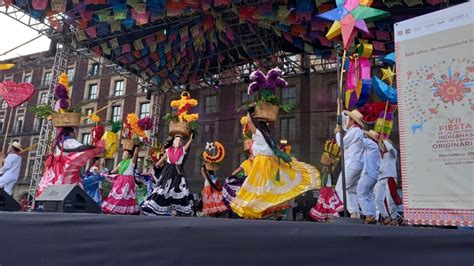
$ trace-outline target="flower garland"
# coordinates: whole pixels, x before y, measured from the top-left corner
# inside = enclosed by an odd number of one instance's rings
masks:
[[[224,147],[220,142],[214,141],[215,142],[207,143],[206,148],[202,155],[204,160],[209,163],[218,163],[222,162],[225,156],[225,151]]]

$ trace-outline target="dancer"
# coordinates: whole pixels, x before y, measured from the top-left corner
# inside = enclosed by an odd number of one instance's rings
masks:
[[[204,216],[213,217],[211,216],[216,216],[221,213],[226,211],[227,208],[222,201],[222,186],[215,175],[213,170],[206,170],[206,163],[201,168],[201,174],[204,178],[204,186],[203,190],[201,194],[202,197],[203,207],[202,211]]]
[[[151,194],[154,188],[154,180],[155,182],[156,178],[154,175],[154,170],[152,166],[150,166],[152,165],[148,166],[144,172],[140,173],[137,172],[135,175],[136,191],[136,195],[137,203],[140,205],[143,201],[147,197]]]
[[[45,163],[46,166],[45,171],[39,183],[36,194],[36,198],[43,192],[45,188],[51,185],[70,184],[76,184],[81,185],[81,179],[79,174],[80,170],[88,161],[97,156],[103,154],[104,150],[102,142],[98,143],[97,147],[89,145],[85,145],[76,140],[76,131],[71,127],[57,128],[58,133],[54,147],[54,154],[49,155]]]
[[[22,147],[20,143],[15,141],[10,145],[9,152],[6,158],[3,166],[0,170],[0,188],[3,188],[5,192],[11,195],[13,190],[13,188],[17,181],[20,173],[21,168],[22,160],[20,153],[23,151]]]
[[[253,142],[252,147],[253,154],[255,158],[251,169],[246,180],[231,203],[232,210],[241,217],[253,219],[258,219],[263,217],[265,213],[270,213],[281,210],[287,206],[286,202],[307,191],[318,188],[319,172],[315,167],[299,162],[285,153],[280,151],[272,138],[266,122],[256,120],[250,115],[255,111],[255,107],[250,107],[247,116],[249,128],[252,133]],[[280,159],[284,157],[284,161]]]
[[[242,163],[238,168],[234,170],[231,176],[226,179],[223,188],[222,192],[223,200],[224,205],[231,211],[230,203],[235,197],[238,191],[243,184],[249,173],[252,167],[253,156],[251,153],[248,158],[244,161]]]
[[[122,159],[118,165],[111,171],[112,175],[118,173],[118,175],[112,176],[113,180],[113,186],[108,196],[102,204],[102,209],[104,213],[109,214],[137,215],[141,212],[137,204],[136,199],[135,186],[134,171],[138,158],[139,149],[137,145],[131,150],[124,150]]]
[[[84,189],[93,200],[100,205],[102,202],[102,197],[100,189],[102,183],[105,179],[105,174],[101,174],[102,168],[101,158],[96,157],[91,160],[91,166],[84,177],[82,181],[83,187]]]
[[[374,190],[376,207],[379,210],[382,217],[382,224],[387,225],[391,224],[396,226],[397,222],[397,212],[396,214],[397,205],[401,204],[400,198],[396,190],[397,189],[397,185],[396,181],[398,177],[397,168],[397,163],[398,153],[393,144],[389,139],[385,139],[382,143],[385,153],[382,154],[382,159],[377,183]],[[384,204],[386,199],[387,205]]]
[[[192,132],[190,138],[187,143],[183,146],[182,136],[178,135],[175,136],[171,147],[167,149],[165,155],[158,161],[156,165],[161,165],[166,161],[166,163],[162,170],[156,186],[152,194],[147,199],[142,202],[141,207],[142,212],[146,215],[169,215],[188,216],[192,214],[192,200],[190,196],[184,172],[184,165],[187,153],[192,143],[194,134]]]
[[[359,111],[353,110],[352,112],[344,111],[344,128],[347,129],[343,139],[344,145],[344,161],[347,197],[346,196],[347,204],[347,210],[350,214],[352,218],[360,218],[358,201],[357,196],[357,184],[360,178],[363,167],[363,144],[364,134],[360,127],[364,128],[363,116]],[[342,171],[336,184],[336,191],[340,199],[343,200],[342,177]],[[335,132],[337,144],[341,147],[340,138],[340,129],[336,127]]]
[[[374,224],[378,221],[375,217],[375,213],[374,188],[376,183],[377,183],[381,160],[381,155],[379,147],[377,143],[380,135],[374,130],[364,131],[366,137],[363,141],[364,145],[364,151],[363,155],[364,161],[364,167],[359,181],[357,187],[357,193],[358,201],[365,219],[364,222],[367,224]]]

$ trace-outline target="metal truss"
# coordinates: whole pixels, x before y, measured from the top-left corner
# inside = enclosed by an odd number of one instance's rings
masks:
[[[35,162],[33,168],[28,195],[28,199],[32,207],[34,204],[38,184],[43,173],[44,158],[46,154],[54,148],[51,141],[49,140],[54,139],[54,129],[51,121],[47,119],[43,119],[41,126],[39,139],[35,155]],[[50,82],[47,94],[47,102],[46,104],[54,108],[54,91],[59,75],[67,70],[68,60],[70,52],[70,47],[62,43],[58,43],[55,58],[51,82]]]

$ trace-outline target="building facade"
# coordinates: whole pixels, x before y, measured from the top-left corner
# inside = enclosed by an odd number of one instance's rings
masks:
[[[318,166],[323,149],[323,145],[326,140],[333,137],[333,131],[336,125],[336,115],[337,81],[335,72],[318,73],[291,75],[286,77],[289,84],[288,88],[277,91],[283,103],[294,103],[295,107],[290,113],[281,115],[272,128],[276,140],[285,139],[292,145],[292,154],[300,160]],[[203,187],[204,179],[200,176],[201,156],[207,141],[220,141],[226,149],[226,157],[222,168],[218,173],[219,178],[223,180],[248,156],[242,151],[242,146],[240,118],[245,114],[246,110],[238,110],[241,105],[248,100],[247,89],[248,83],[222,85],[217,93],[214,89],[191,90],[192,97],[199,100],[199,105],[191,111],[200,114],[201,127],[190,150],[185,169],[191,191],[198,194]],[[134,112],[141,117],[151,115],[151,103],[147,98],[146,90],[138,85],[137,79],[124,78],[116,75],[91,60],[73,56],[69,58],[68,74],[72,87],[72,95],[73,105],[83,101],[82,111],[85,115],[106,107],[99,114],[103,121],[122,121],[128,113]],[[1,81],[12,80],[16,82],[30,82],[36,87],[37,91],[30,101],[14,110],[9,109],[2,99],[0,107],[0,142],[4,139],[9,112],[13,112],[12,124],[9,129],[9,142],[15,140],[20,141],[23,147],[28,147],[38,141],[41,122],[28,108],[42,103],[46,100],[47,89],[52,76],[54,57],[48,57],[45,52],[21,57],[12,60],[16,68],[0,73]],[[24,152],[21,175],[14,191],[15,198],[20,199],[26,197],[30,182],[30,178],[33,167],[35,150]],[[85,120],[78,131],[78,140],[86,144],[91,143],[91,131],[94,126],[91,121]],[[179,98],[179,94],[170,94],[165,96],[162,116],[171,111],[169,105],[170,101]],[[162,142],[168,135],[168,124],[161,119],[158,141]],[[106,166],[110,169],[117,163],[121,155],[120,149],[115,158],[106,161]],[[147,151],[142,151],[139,155],[141,168],[147,155]],[[398,136],[394,141],[398,144]]]

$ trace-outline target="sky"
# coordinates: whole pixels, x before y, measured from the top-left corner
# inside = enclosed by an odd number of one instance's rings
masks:
[[[5,52],[21,44],[38,36],[37,32],[7,16],[0,12],[0,34],[1,38],[0,45],[0,61],[15,57],[39,52],[44,51],[49,49],[50,40],[46,37],[41,37],[32,42],[5,55],[3,55]]]

